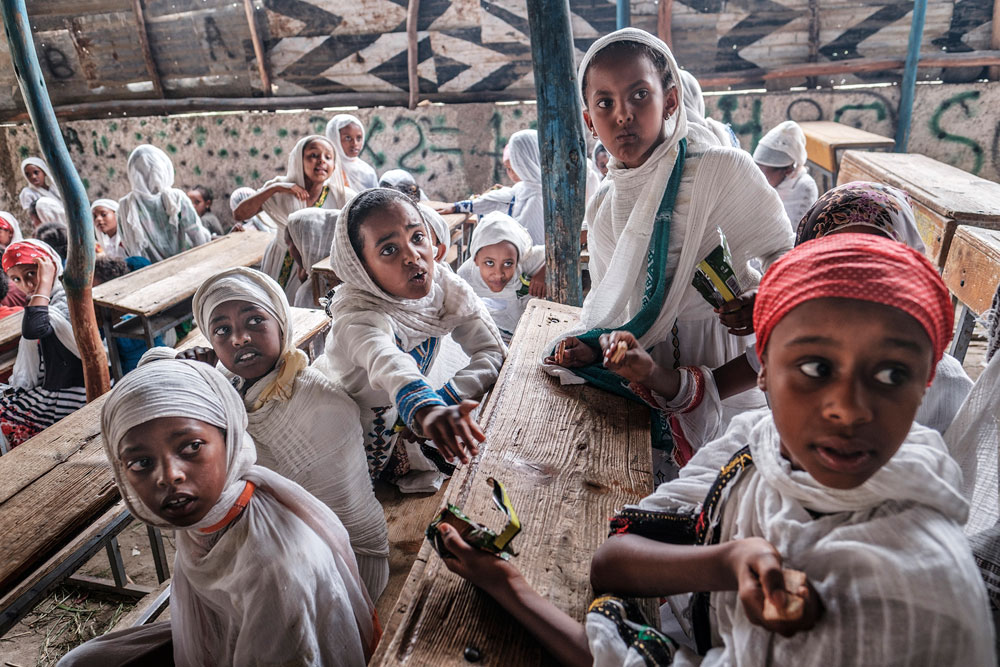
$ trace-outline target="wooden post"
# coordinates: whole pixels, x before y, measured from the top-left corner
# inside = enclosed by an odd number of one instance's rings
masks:
[[[148,34],[144,17],[144,11],[143,0],[133,0],[133,9],[137,26],[137,34],[141,47],[146,68],[154,89],[156,96],[162,98],[164,97],[164,89],[153,56],[148,38]]]
[[[273,92],[269,73],[267,67],[266,55],[263,43],[259,33],[256,17],[256,10],[254,4],[254,0],[244,0],[244,5],[248,26],[263,90],[265,96],[271,96]]]
[[[616,28],[619,29],[630,27],[630,0],[616,0]]]
[[[900,93],[897,127],[895,135],[896,146],[894,151],[902,153],[907,151],[915,92],[915,87],[927,6],[927,0],[914,0],[914,8],[912,13],[908,47]]]
[[[419,0],[409,0],[406,25],[408,44],[407,50],[408,60],[408,85],[409,91],[408,108],[412,110],[416,108],[419,98],[418,58],[419,60],[417,27],[419,15]]]
[[[574,44],[572,36],[568,0],[527,0],[533,66],[537,100],[538,129],[542,176],[546,245],[546,283],[549,299],[576,306],[582,304],[582,290],[580,276],[580,237],[586,202],[586,153],[583,133],[582,110],[574,62]]]
[[[672,39],[672,10],[673,0],[659,0],[658,4],[657,23],[657,36],[668,45],[673,50]]]
[[[993,7],[992,18],[991,37],[990,46],[991,50],[995,50],[1000,49],[1000,0],[994,0]],[[988,78],[993,81],[1000,80],[1000,67],[995,66],[988,69]]]
[[[63,280],[69,304],[71,323],[82,361],[88,401],[110,390],[107,358],[100,337],[91,292],[95,255],[95,236],[88,198],[81,180],[72,162],[53,111],[33,41],[24,0],[4,0],[0,3],[8,44],[16,75],[44,157],[64,198],[69,222],[68,257]]]

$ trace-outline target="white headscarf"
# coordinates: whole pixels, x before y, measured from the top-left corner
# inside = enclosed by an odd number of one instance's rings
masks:
[[[49,320],[59,342],[79,359],[80,353],[72,329],[66,296],[59,278],[63,275],[62,259],[50,245],[37,239],[27,239],[20,242],[42,249],[55,264],[57,273],[48,304]],[[31,389],[40,385],[44,379],[41,369],[40,341],[21,337],[18,346],[18,351],[10,381],[12,386],[22,389]],[[8,251],[16,250],[13,243],[8,247]]]
[[[117,231],[113,238],[99,229],[95,225],[94,228],[96,240],[103,250],[105,254],[112,256],[124,258],[125,254],[124,249],[120,247],[121,236]],[[101,207],[106,208],[117,213],[119,209],[119,203],[114,200],[101,198],[92,202],[90,209],[92,214],[97,207]]]
[[[795,121],[787,120],[777,125],[762,137],[754,151],[753,157],[755,162],[761,165],[771,167],[785,167],[794,166],[797,174],[805,170],[805,164],[807,160],[806,139],[801,127]]]
[[[311,274],[311,267],[317,262],[328,256],[340,211],[323,209],[309,208],[292,213],[289,218],[287,231],[299,253],[304,269]],[[296,307],[316,308],[315,298],[311,281],[307,280],[296,290],[292,302]]]
[[[354,250],[348,232],[351,207],[363,193],[353,198],[342,211],[343,219],[336,227],[331,252],[331,267],[344,284],[337,288],[327,309],[335,321],[341,313],[372,311],[383,313],[391,319],[396,334],[401,340],[403,349],[407,351],[429,337],[445,336],[463,323],[480,318],[492,326],[492,321],[482,303],[467,283],[450,270],[435,267],[430,294],[420,299],[405,299],[390,295],[375,283]],[[496,340],[502,345],[500,334],[492,327]],[[429,234],[430,228],[425,219]]]
[[[256,464],[255,444],[247,432],[247,416],[241,398],[223,375],[205,363],[170,358],[176,351],[155,349],[143,357],[138,368],[117,383],[105,403],[101,418],[104,447],[117,485],[129,511],[147,524],[176,530],[177,550],[171,595],[171,620],[175,662],[182,664],[240,665],[259,659],[277,662],[302,657],[307,650],[316,660],[352,663],[370,657],[375,638],[374,609],[361,581],[345,529],[334,513],[296,484]],[[217,502],[200,522],[182,529],[169,523],[143,503],[132,485],[118,452],[129,429],[161,417],[190,417],[222,429],[226,437],[226,484]],[[257,487],[241,517],[222,534],[201,532],[223,520],[249,482]],[[317,627],[275,634],[264,629],[308,615]],[[290,552],[300,561],[286,560]]]
[[[271,232],[275,232],[275,225],[263,211],[249,219],[242,222],[242,226],[253,228],[262,231]],[[235,189],[230,196],[230,208],[234,213],[238,205],[256,193],[256,191],[252,188],[244,186]]]
[[[38,199],[35,204],[35,212],[42,224],[57,223],[67,226],[67,218],[65,209],[61,200],[46,196]]]
[[[545,244],[544,215],[541,176],[540,154],[537,130],[521,130],[513,134],[508,141],[509,156],[511,167],[521,180],[513,186],[515,199],[511,216],[526,228],[534,244]]]
[[[731,146],[739,148],[739,144],[728,126],[712,118],[706,116],[706,108],[703,94],[700,84],[694,76],[686,70],[680,70],[680,87],[683,91],[683,102],[686,108],[689,127],[689,135],[697,134],[702,143],[710,143],[714,142],[721,146]]]
[[[305,188],[304,159],[303,154],[307,145],[317,140],[328,141],[325,137],[318,135],[308,135],[298,140],[288,156],[286,174],[267,181],[261,189],[266,189],[275,185],[282,185],[290,189],[293,184]],[[263,205],[263,209],[277,225],[278,238],[284,248],[283,233],[291,213],[308,207],[308,205],[290,192],[276,194],[268,199]],[[340,209],[353,192],[345,189],[343,178],[339,171],[342,166],[340,162],[339,153],[335,152],[335,162],[332,173],[325,183],[329,188],[327,199],[322,208],[331,209]],[[337,149],[338,144],[334,143],[333,148]]]
[[[341,129],[350,125],[356,125],[362,130],[362,142],[364,142],[365,134],[365,128],[361,121],[355,116],[348,114],[338,114],[329,121],[326,127],[326,137],[333,145],[342,166],[349,187],[357,192],[374,187],[378,187],[378,178],[373,168],[359,157],[350,157],[344,152],[340,134]]]
[[[439,244],[445,245],[445,254],[450,247],[450,231],[447,223],[442,216],[433,209],[423,204],[417,204],[418,209],[425,222],[430,228]]]
[[[397,188],[401,185],[411,186],[418,189],[419,199],[423,201],[428,199],[426,195],[422,189],[418,187],[414,178],[408,171],[401,169],[392,169],[383,173],[379,179],[378,187],[388,187]]]
[[[10,213],[6,211],[0,211],[0,218],[11,226],[12,236],[10,244],[23,240],[23,234],[18,220]]]
[[[40,169],[45,173],[46,179],[46,187],[37,187],[28,182],[28,185],[20,192],[19,199],[21,205],[24,210],[28,210],[33,202],[42,197],[49,197],[62,201],[62,196],[58,187],[46,162],[38,157],[28,157],[21,162],[20,169],[21,174],[27,181],[27,177],[24,172],[26,166],[31,165]]]

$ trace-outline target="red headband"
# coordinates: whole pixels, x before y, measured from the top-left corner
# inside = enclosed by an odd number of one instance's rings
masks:
[[[8,231],[13,234],[14,230],[13,223],[4,215],[0,215],[0,228],[4,229]]]
[[[926,331],[932,343],[935,367],[952,336],[954,313],[949,293],[934,266],[920,253],[898,242],[870,234],[841,233],[806,242],[792,249],[766,272],[759,288],[754,307],[754,321],[758,352],[763,354],[772,330],[791,310],[807,301],[822,298],[844,298],[877,303],[894,307],[913,317]]]
[[[13,267],[17,265],[28,264],[35,264],[35,258],[51,258],[44,249],[35,244],[22,241],[9,245],[3,254],[2,261],[2,269],[6,273]]]

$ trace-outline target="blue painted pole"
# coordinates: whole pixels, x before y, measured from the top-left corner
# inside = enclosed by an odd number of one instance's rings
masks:
[[[91,292],[95,255],[95,237],[89,203],[85,189],[72,161],[55,116],[34,45],[24,0],[0,0],[0,8],[15,73],[43,155],[63,196],[69,221],[68,256],[63,281],[69,303],[71,322],[83,365],[88,401],[108,391],[110,387],[107,359],[100,337]]]
[[[906,152],[910,133],[918,64],[927,8],[927,0],[914,0],[914,7],[911,18],[911,27],[905,64],[903,79],[900,92],[900,99],[898,113],[898,120],[895,137],[895,151],[901,153]]]
[[[616,28],[619,29],[630,27],[630,0],[617,0],[616,5]]]
[[[546,283],[548,299],[576,306],[582,304],[582,289],[580,277],[581,227],[586,205],[586,151],[583,133],[582,106],[578,91],[568,0],[527,0],[527,5],[537,103],[538,129],[542,176],[546,247]]]

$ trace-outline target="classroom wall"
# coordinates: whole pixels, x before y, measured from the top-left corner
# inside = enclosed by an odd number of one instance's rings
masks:
[[[215,213],[228,220],[228,194],[239,185],[257,186],[285,170],[287,152],[304,133],[321,132],[334,111],[332,112],[248,113],[64,122],[63,135],[92,199],[123,196],[129,190],[125,170],[128,153],[139,143],[150,142],[164,149],[174,160],[179,188],[203,182],[216,192]],[[455,199],[505,180],[500,158],[505,141],[514,131],[535,126],[535,105],[522,103],[425,106],[414,111],[398,108],[377,108],[354,111],[367,125],[370,139],[363,155],[379,172],[398,167],[412,171],[431,199]],[[993,111],[1000,106],[1000,82],[959,85],[919,85],[917,89],[909,149],[1000,182],[1000,117]],[[705,102],[710,115],[731,125],[745,148],[751,150],[765,131],[783,120],[836,120],[890,137],[894,135],[898,90],[897,86],[849,90],[816,90],[782,93],[708,95]],[[15,197],[24,184],[18,170],[21,157],[38,152],[30,125],[0,127],[0,208],[21,214]]]

